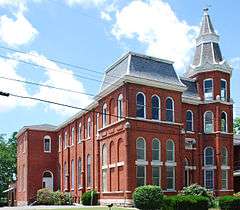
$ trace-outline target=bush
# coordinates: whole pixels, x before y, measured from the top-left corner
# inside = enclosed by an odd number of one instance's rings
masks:
[[[207,198],[203,196],[189,195],[178,195],[176,196],[172,196],[166,197],[164,198],[165,204],[164,210],[208,210],[208,198]]]
[[[97,192],[92,190],[87,192],[86,192],[82,195],[81,200],[82,204],[85,205],[97,205],[98,202],[97,198],[98,200],[97,196]]]
[[[222,196],[224,197],[220,197],[219,200],[219,206],[221,210],[239,210],[240,208],[240,197],[236,196]]]
[[[208,204],[209,208],[212,207],[214,207],[215,201],[215,199],[212,192],[201,186],[197,184],[193,184],[187,187],[184,187],[180,194],[181,195],[190,195],[203,196],[208,198]]]
[[[136,188],[133,194],[133,198],[135,206],[140,209],[143,210],[157,210],[161,209],[164,204],[163,195],[161,188],[157,186],[147,185],[145,186],[143,186]]]
[[[46,188],[38,190],[37,195],[37,204],[42,205],[72,205],[73,203],[73,199],[71,194],[69,193],[60,192],[60,191],[53,192],[50,190]]]

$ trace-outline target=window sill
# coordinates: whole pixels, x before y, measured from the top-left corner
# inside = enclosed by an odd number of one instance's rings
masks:
[[[51,153],[51,151],[44,151],[44,153]]]
[[[195,134],[195,131],[186,131],[186,134]]]

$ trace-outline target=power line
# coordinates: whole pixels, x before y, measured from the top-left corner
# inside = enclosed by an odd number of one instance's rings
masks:
[[[74,90],[63,88],[58,87],[54,86],[48,85],[43,84],[30,81],[23,80],[17,79],[6,77],[0,76],[0,79],[8,80],[17,82],[22,83],[38,86],[47,87],[45,88],[50,88],[63,91],[69,92],[76,93],[84,95],[86,95],[94,97],[95,95],[93,94],[82,92]]]

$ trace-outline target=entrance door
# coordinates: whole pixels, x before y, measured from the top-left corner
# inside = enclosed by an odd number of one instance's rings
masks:
[[[53,190],[53,176],[51,172],[47,171],[48,172],[44,172],[42,183],[43,188],[47,188],[51,190]]]

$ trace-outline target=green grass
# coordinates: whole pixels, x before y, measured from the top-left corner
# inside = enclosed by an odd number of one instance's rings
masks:
[[[87,210],[85,209],[94,210],[109,210],[109,208],[105,207],[85,207],[87,208],[82,207],[80,208],[66,208],[52,209],[50,210]],[[132,208],[122,208],[112,207],[111,210],[128,210]],[[47,209],[43,209],[41,210],[45,210]]]

